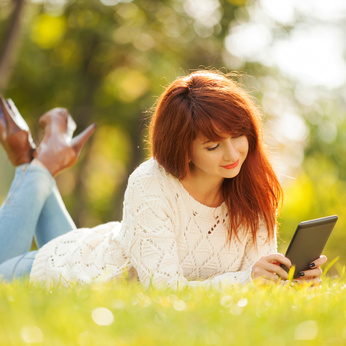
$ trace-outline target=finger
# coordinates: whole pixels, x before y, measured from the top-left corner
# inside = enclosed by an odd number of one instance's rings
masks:
[[[299,273],[299,277],[304,279],[305,277],[308,278],[314,278],[321,277],[322,275],[322,269],[320,268],[314,268],[316,269],[312,269],[305,271],[303,271]]]
[[[262,265],[267,271],[275,273],[281,277],[281,278],[286,280],[288,277],[287,271],[279,265],[282,264],[286,266],[289,266],[287,269],[289,269],[291,263],[290,260],[281,254],[275,254],[275,256],[271,255],[265,256],[261,258]]]
[[[279,253],[273,254],[262,257],[267,261],[274,264],[278,263],[281,264],[285,265],[288,268],[292,267],[290,266],[292,265],[290,260],[282,254]]]
[[[268,263],[263,267],[269,272],[274,273],[276,274],[283,279],[286,280],[288,279],[288,273],[279,265]]]
[[[321,256],[309,264],[310,269],[311,268],[314,268],[322,265],[326,263],[327,261],[327,257],[323,255],[321,255]]]
[[[277,281],[280,280],[280,279],[276,273],[269,271],[262,265],[263,266],[257,266],[253,268],[253,278],[255,278],[255,279],[260,277],[266,279],[273,281]]]

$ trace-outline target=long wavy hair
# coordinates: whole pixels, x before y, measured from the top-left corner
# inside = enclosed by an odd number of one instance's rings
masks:
[[[249,144],[248,154],[237,177],[224,179],[222,186],[223,196],[228,209],[229,219],[228,235],[230,241],[234,236],[238,237],[238,231],[241,227],[246,232],[250,232],[256,245],[256,234],[260,222],[264,222],[267,227],[269,240],[275,236],[276,214],[282,203],[282,188],[264,150],[262,131],[262,114],[250,95],[246,92],[232,79],[218,71],[196,71],[185,77],[180,77],[170,84],[158,100],[149,128],[151,149],[151,154],[166,170],[178,179],[183,179],[189,172],[189,161],[192,142],[199,134],[214,142],[222,139],[222,134],[227,133],[231,136],[245,135]]]

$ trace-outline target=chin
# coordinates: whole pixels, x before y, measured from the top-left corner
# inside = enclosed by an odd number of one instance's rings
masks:
[[[228,178],[230,179],[236,177],[238,174],[239,176],[240,170],[239,168],[236,172],[232,171],[231,173],[231,171],[227,174],[224,175],[224,178]]]

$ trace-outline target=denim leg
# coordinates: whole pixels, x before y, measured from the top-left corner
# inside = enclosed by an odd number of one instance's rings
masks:
[[[0,264],[0,280],[4,280],[10,282],[15,279],[25,278],[29,277],[30,273],[37,251],[32,251],[26,253],[10,259]]]
[[[14,179],[9,192],[3,204],[0,209],[0,263],[29,251],[31,246],[38,219],[48,196],[51,195],[55,180],[46,168],[29,164],[25,164],[17,167]]]
[[[57,237],[66,233],[71,230],[76,229],[76,227],[64,204],[55,182],[51,193],[47,198],[40,215],[37,224],[35,233],[35,237],[36,243],[39,248],[41,247],[51,240]]]

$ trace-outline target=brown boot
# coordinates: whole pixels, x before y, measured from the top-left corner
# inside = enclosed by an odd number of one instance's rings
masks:
[[[0,141],[4,148],[10,160],[15,167],[22,164],[31,162],[36,147],[33,141],[29,128],[27,124],[10,98],[6,100],[0,94]]]
[[[41,127],[44,128],[44,136],[34,155],[36,159],[42,162],[54,177],[63,170],[73,165],[77,160],[85,144],[93,133],[96,127],[95,123],[91,125],[75,138],[72,138],[73,132],[76,126],[72,118],[65,108],[54,108],[46,113],[41,117],[39,122]]]

